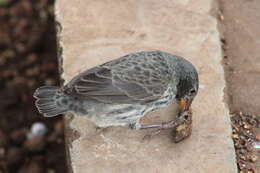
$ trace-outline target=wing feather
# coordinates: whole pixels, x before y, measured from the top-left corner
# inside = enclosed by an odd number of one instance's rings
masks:
[[[169,75],[165,72],[168,68],[161,70],[155,68],[158,67],[158,63],[151,61],[152,63],[145,65],[142,64],[147,62],[148,57],[143,53],[139,53],[138,56],[131,54],[113,61],[104,64],[90,69],[82,73],[74,78],[70,83],[65,86],[65,91],[70,94],[74,94],[83,97],[92,98],[105,103],[129,103],[146,102],[150,101],[155,100],[161,97],[168,87],[169,81]],[[153,58],[158,55],[152,54],[150,58]],[[131,63],[136,64],[131,67]],[[151,70],[148,68],[154,68]]]

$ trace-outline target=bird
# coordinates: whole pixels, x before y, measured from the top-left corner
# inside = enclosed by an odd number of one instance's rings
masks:
[[[140,123],[141,118],[145,116],[148,112],[154,111],[165,107],[174,102],[178,102],[179,112],[181,113],[189,111],[192,103],[198,92],[199,80],[196,68],[187,60],[179,56],[158,50],[152,51],[143,51],[131,53],[113,60],[86,70],[77,75],[63,87],[53,86],[43,86],[37,89],[33,95],[36,100],[35,104],[39,112],[45,117],[51,117],[68,112],[72,112],[80,116],[84,116],[95,123],[97,127],[103,128],[113,126],[128,126],[134,129],[163,128],[177,122],[174,120],[169,123],[152,124],[144,125]]]

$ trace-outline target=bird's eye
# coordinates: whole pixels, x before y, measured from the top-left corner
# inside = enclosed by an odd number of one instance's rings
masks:
[[[196,93],[196,90],[194,88],[190,90],[190,94],[192,95]]]

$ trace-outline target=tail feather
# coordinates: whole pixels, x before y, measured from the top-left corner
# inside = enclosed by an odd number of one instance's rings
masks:
[[[36,100],[35,104],[39,112],[45,116],[46,117],[51,117],[64,113],[68,111],[68,108],[59,104],[58,104],[60,96],[61,98],[62,96],[59,91],[60,91],[60,88],[55,86],[44,86],[37,89],[36,90],[33,96],[37,99]]]
[[[60,90],[60,88],[56,86],[43,86],[37,89],[36,90],[33,96],[36,98],[48,98],[56,94],[56,92]]]

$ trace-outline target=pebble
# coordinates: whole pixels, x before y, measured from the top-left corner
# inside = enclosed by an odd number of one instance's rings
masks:
[[[64,122],[62,121],[58,121],[54,126],[54,132],[59,136],[63,135],[64,133]]]
[[[32,161],[29,163],[30,164],[22,168],[21,169],[19,172],[20,173],[45,173],[45,171],[43,167],[43,166],[38,163],[34,161]]]
[[[29,68],[25,71],[25,74],[30,77],[35,76],[37,76],[40,72],[40,68],[36,66],[35,67]]]
[[[8,145],[9,141],[8,137],[6,136],[4,132],[0,130],[0,148],[5,147]]]
[[[26,65],[29,65],[36,62],[37,60],[37,55],[32,53],[33,54],[28,55],[28,57],[26,59]]]
[[[253,148],[258,149],[260,149],[260,142],[253,142],[252,144]]]
[[[4,158],[5,157],[6,149],[4,148],[0,148],[0,160]]]
[[[16,130],[11,133],[10,136],[11,139],[14,143],[19,145],[24,143],[24,142],[26,138],[26,130],[20,129],[21,130]]]
[[[259,135],[255,135],[257,136],[255,137],[257,141],[260,141],[260,134],[257,134]]]
[[[55,85],[55,81],[51,79],[46,79],[44,83],[46,85]]]
[[[38,137],[42,137],[46,134],[48,130],[46,126],[44,126],[46,125],[40,122],[36,122],[32,124],[30,132],[27,136],[29,138]]]
[[[23,162],[24,156],[24,151],[19,147],[20,148],[16,147],[13,147],[9,148],[7,153],[7,157],[6,159],[9,167],[15,166],[21,164]]]
[[[247,124],[246,123],[243,127],[246,129],[251,129],[253,127],[251,125]]]
[[[250,161],[254,163],[255,162],[257,161],[258,157],[255,155],[251,155],[249,158]]]
[[[46,142],[44,138],[42,137],[34,137],[27,139],[24,144],[24,146],[28,151],[33,152],[39,152],[43,150],[46,144]]]

